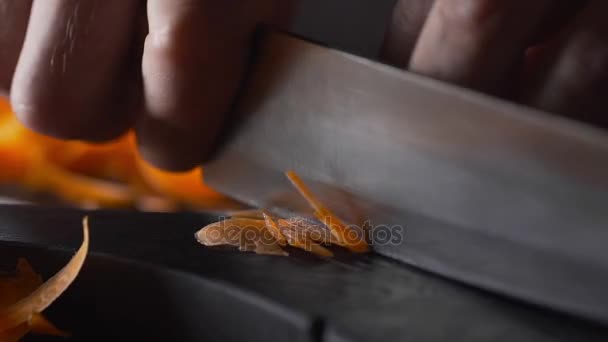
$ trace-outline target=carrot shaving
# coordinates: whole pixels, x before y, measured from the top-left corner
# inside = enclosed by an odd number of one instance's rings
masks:
[[[162,171],[145,162],[138,154],[134,132],[130,132],[113,141],[102,144],[91,144],[79,141],[65,141],[38,134],[23,126],[11,111],[8,101],[0,96],[0,184],[18,185],[27,192],[39,192],[50,193],[70,204],[81,207],[121,207],[145,210],[176,211],[184,208],[199,209],[228,210],[243,209],[240,204],[216,192],[203,183],[203,169],[199,167],[191,171],[176,173]],[[149,199],[155,197],[167,200],[150,202]]]
[[[76,278],[80,271],[83,265],[87,255],[89,246],[89,234],[88,217],[83,218],[83,243],[76,253],[64,268],[28,295],[17,302],[0,311],[0,334],[13,334],[16,328],[20,334],[21,328],[25,323],[29,331],[33,326],[40,331],[50,331],[62,335],[62,333],[51,325],[46,324],[45,320],[35,316],[50,306],[72,283]]]
[[[207,246],[212,246],[229,245],[238,247],[240,251],[247,252],[254,252],[258,254],[269,255],[288,255],[281,247],[281,245],[272,236],[264,235],[267,231],[266,224],[264,220],[246,218],[231,218],[208,225],[196,233],[195,236],[198,242]]]
[[[22,323],[15,327],[8,329],[5,331],[0,331],[0,341],[5,342],[17,342],[21,340],[25,336],[29,333],[30,329],[30,325],[27,323]]]
[[[287,177],[298,191],[306,200],[313,209],[316,217],[329,228],[330,232],[336,239],[339,245],[343,246],[356,253],[364,253],[369,251],[369,246],[363,237],[359,236],[360,234],[352,230],[332,212],[321,203],[308,187],[294,171],[289,171],[285,173]]]
[[[259,254],[265,254],[269,255],[280,254],[278,246],[284,247],[287,245],[304,250],[321,257],[333,257],[333,253],[321,244],[335,244],[345,247],[354,252],[361,253],[369,251],[369,246],[364,237],[343,222],[320,202],[298,176],[292,171],[285,173],[295,187],[313,208],[315,215],[323,225],[318,224],[302,217],[294,217],[287,219],[280,218],[276,221],[266,210],[253,210],[233,212],[230,218],[208,225],[197,232],[196,237],[199,243],[208,246],[230,245],[238,246],[240,251],[253,251]],[[248,227],[265,228],[271,235],[273,241],[263,241],[259,239],[245,242],[230,236],[229,231],[240,237],[244,234],[243,231]],[[259,219],[260,213],[263,219]]]
[[[271,216],[267,213],[263,211],[262,214],[265,222],[265,226],[281,246],[283,246],[287,245],[287,240]]]
[[[61,337],[66,337],[70,336],[70,334],[57,328],[54,324],[47,320],[43,315],[39,314],[33,314],[29,322],[30,326],[30,331],[35,334],[39,335],[43,335]]]
[[[133,202],[135,195],[132,189],[125,185],[84,176],[70,172],[48,164],[42,167],[44,173],[41,178],[29,179],[27,185],[33,189],[46,190],[53,192],[62,199],[85,206],[86,204],[91,203],[105,207],[124,207],[129,205]]]
[[[13,277],[0,277],[0,308],[7,307],[15,303],[28,295],[43,283],[42,278],[34,272],[32,268],[25,259],[19,259],[16,269],[16,275]]]
[[[203,169],[199,167],[190,171],[181,173],[174,173],[161,170],[147,163],[139,157],[137,157],[137,164],[138,170],[143,180],[155,191],[163,194],[167,197],[176,200],[181,201],[194,207],[211,209],[235,206],[235,202],[206,186],[203,181]]]
[[[255,209],[250,209],[248,210],[241,210],[231,211],[228,213],[230,217],[237,218],[247,218],[260,219],[264,219],[263,212],[265,211],[261,210]]]
[[[288,221],[280,220],[278,225],[268,214],[264,214],[266,219],[262,220],[249,218],[231,218],[210,224],[199,230],[195,235],[198,242],[206,246],[214,246],[229,245],[238,247],[240,251],[247,252],[254,252],[258,254],[269,255],[289,255],[281,248],[287,245],[307,251],[322,257],[332,257],[333,253],[296,230],[292,229],[292,225]],[[270,232],[270,236],[264,235],[265,232]]]
[[[210,246],[227,245],[240,246],[243,242],[242,234],[247,233],[246,230],[248,229],[260,231],[265,230],[265,222],[262,220],[246,218],[232,218],[210,224],[197,232],[195,236],[200,243]]]
[[[333,257],[333,253],[328,249],[313,241],[312,239],[308,238],[304,232],[294,227],[289,221],[282,219],[278,221],[282,233],[286,238],[290,246],[292,246],[306,251],[322,257]]]

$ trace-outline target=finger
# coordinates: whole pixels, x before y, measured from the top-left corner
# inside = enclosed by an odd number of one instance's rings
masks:
[[[31,128],[57,137],[99,140],[111,138],[123,132],[129,126],[129,115],[123,111],[127,103],[125,85],[132,75],[125,72],[133,36],[133,22],[139,6],[139,0],[42,0],[33,2],[31,18],[23,48],[14,76],[11,93],[11,102],[20,119]]]
[[[500,90],[498,86],[522,59],[524,50],[537,29],[544,13],[549,7],[551,0],[526,1],[498,0],[437,0],[424,27],[410,62],[410,69],[415,72],[482,91],[495,92]]]
[[[0,96],[7,96],[10,90],[10,86],[14,71],[19,57],[26,31],[32,2],[31,0],[0,0]]]
[[[138,149],[141,156],[148,162],[160,168],[171,171],[185,171],[199,164],[206,156],[207,152],[204,145],[198,146],[201,140],[197,135],[196,130],[185,130],[174,126],[162,120],[159,120],[149,116],[143,116],[137,120],[135,127]],[[202,128],[201,133],[205,135],[208,128]]]
[[[143,64],[145,107],[144,119],[137,126],[138,140],[143,157],[160,167],[176,170],[187,169],[202,161],[218,134],[222,121],[222,116],[228,111],[243,75],[247,60],[251,37],[256,24],[274,14],[275,1],[255,1],[227,2],[192,0],[148,0],[149,35],[146,40]]]
[[[434,0],[399,0],[395,6],[385,39],[382,54],[384,59],[389,63],[399,67],[407,67],[410,58],[419,35],[425,22]]]
[[[530,61],[526,80],[531,86],[524,95],[525,102],[551,112],[567,114],[574,117],[608,127],[608,63],[608,25],[604,16],[608,11],[608,2],[601,0],[594,0],[580,13],[570,27],[555,41],[540,49],[534,59]]]

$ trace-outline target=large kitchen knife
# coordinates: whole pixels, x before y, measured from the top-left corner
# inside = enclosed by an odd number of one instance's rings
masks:
[[[250,77],[235,108],[235,117],[221,149],[205,170],[205,178],[210,185],[247,203],[280,211],[307,211],[282,174],[285,170],[294,169],[310,180],[317,181],[315,188],[330,207],[336,208],[352,222],[368,218],[372,224],[375,251],[441,275],[523,300],[608,323],[608,135],[603,131],[545,113],[430,80],[339,51],[319,46],[280,33],[266,33],[260,41]]]

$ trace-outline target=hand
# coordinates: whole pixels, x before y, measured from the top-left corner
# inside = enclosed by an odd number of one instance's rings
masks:
[[[220,128],[222,116],[229,108],[247,62],[251,33],[259,22],[273,23],[277,19],[286,17],[287,7],[284,0],[60,0],[0,0],[0,89],[10,94],[13,109],[24,124],[38,131],[61,138],[101,141],[116,137],[132,127],[136,130],[140,150],[145,158],[158,166],[173,170],[184,170],[197,165],[205,158]]]
[[[388,58],[394,63],[409,67],[414,72],[500,96],[551,112],[563,114],[608,127],[608,1],[600,0],[577,1],[559,0],[436,0],[434,4],[432,0],[400,0],[394,16],[392,33],[388,37],[386,47]]]
[[[275,0],[214,1],[210,0],[147,0],[147,8],[138,0],[0,0],[0,88],[10,92],[13,108],[25,124],[44,133],[65,138],[104,140],[117,136],[130,127],[136,130],[140,149],[145,158],[158,166],[174,170],[187,169],[201,162],[209,151],[222,123],[222,116],[229,108],[244,71],[252,30],[259,22],[274,23],[288,16],[287,1]],[[607,124],[608,117],[601,112],[607,108],[608,26],[602,22],[608,3],[603,0],[575,1],[451,0],[427,0],[399,0],[385,46],[386,60],[425,75],[505,97],[551,111]]]

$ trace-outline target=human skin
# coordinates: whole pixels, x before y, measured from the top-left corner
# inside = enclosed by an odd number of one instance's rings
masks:
[[[0,0],[0,92],[10,96],[13,109],[24,124],[37,131],[60,138],[102,141],[116,137],[130,129],[136,130],[139,149],[146,159],[157,166],[171,170],[186,170],[203,162],[212,149],[245,71],[253,31],[260,23],[276,25],[289,17],[289,3],[283,0]],[[571,116],[603,125],[607,125],[608,89],[608,25],[604,18],[608,10],[608,0],[575,1],[563,0],[400,0],[396,5],[383,50],[385,61],[417,73],[502,97],[555,113]]]

